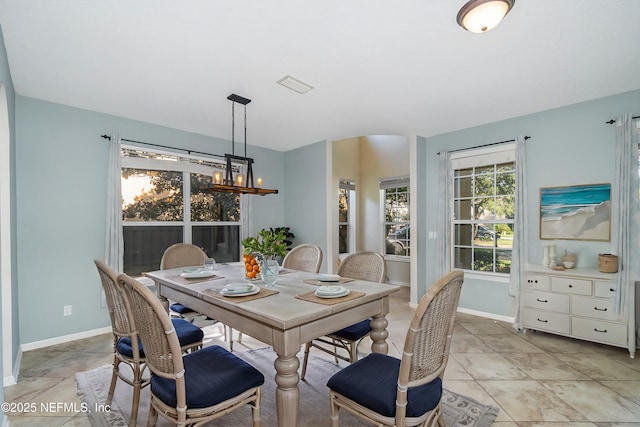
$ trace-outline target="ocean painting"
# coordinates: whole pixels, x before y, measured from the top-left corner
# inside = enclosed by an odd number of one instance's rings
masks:
[[[540,188],[540,239],[569,239],[603,241],[610,241],[611,203],[611,184],[592,184],[572,186]]]

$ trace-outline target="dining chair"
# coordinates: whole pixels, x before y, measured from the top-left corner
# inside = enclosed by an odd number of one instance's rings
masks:
[[[338,358],[354,364],[358,357],[357,350],[359,342],[371,332],[370,319],[366,319],[323,337],[318,338],[306,343],[301,374],[301,380],[305,379],[309,353],[311,347],[332,355],[338,364]],[[380,253],[368,251],[364,251],[351,254],[342,261],[338,270],[338,275],[342,277],[381,283],[386,280],[386,261]],[[338,353],[339,349],[345,351],[348,356]]]
[[[126,295],[117,280],[117,273],[102,261],[94,260],[97,268],[105,295],[107,306],[111,321],[114,340],[114,357],[112,377],[105,405],[111,405],[118,378],[133,387],[133,395],[130,422],[130,426],[135,426],[137,418],[141,389],[149,385],[148,379],[142,379],[146,366],[145,350],[138,335],[137,330]],[[172,319],[173,326],[178,333],[182,353],[196,350],[202,347],[203,333],[201,329],[182,319]],[[127,364],[133,372],[132,380],[120,370],[120,364]]]
[[[161,270],[183,267],[203,266],[207,255],[201,248],[195,245],[186,243],[177,243],[168,247],[163,254],[160,263]],[[204,319],[204,326],[216,324],[219,320],[213,319],[177,302],[173,302],[170,306],[171,311],[194,324],[198,318]],[[230,327],[229,347],[233,352],[233,331]],[[223,327],[224,339],[227,339],[226,325],[221,324]],[[238,342],[242,341],[240,336]],[[198,322],[201,326],[203,322]]]
[[[284,258],[282,266],[289,269],[314,273],[318,273],[322,264],[323,256],[322,250],[319,246],[310,244],[302,244],[295,247],[288,252]]]
[[[179,426],[200,425],[247,405],[251,408],[253,427],[261,426],[260,411],[261,387],[264,382],[264,375],[252,366],[229,351],[217,345],[207,347],[183,356],[179,350],[179,341],[174,327],[165,309],[153,292],[136,280],[122,273],[118,278],[118,282],[125,288],[140,337],[145,344],[146,363],[151,373],[150,384],[150,406],[147,426],[156,426],[158,414]]]
[[[203,266],[204,261],[207,257],[206,253],[199,247],[193,244],[177,243],[168,247],[163,254],[160,263],[160,269],[162,270],[182,267]],[[174,303],[170,305],[170,309],[181,317],[193,323],[194,319],[202,314],[196,312],[190,308],[178,303]]]
[[[421,299],[409,326],[401,359],[378,353],[372,353],[339,371],[329,379],[331,427],[339,426],[339,410],[343,408],[362,418],[381,426],[431,426],[437,424],[444,427],[444,422],[441,416],[442,377],[447,365],[456,312],[463,281],[463,271],[453,271],[438,280]]]

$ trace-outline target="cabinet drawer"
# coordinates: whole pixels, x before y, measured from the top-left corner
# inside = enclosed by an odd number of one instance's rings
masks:
[[[608,322],[599,320],[585,319],[577,317],[572,317],[572,335],[594,341],[609,343],[622,346],[627,346],[627,325],[625,324]]]
[[[549,290],[549,276],[543,275],[527,274],[525,277],[525,289],[538,290]]]
[[[614,288],[614,283],[607,281],[594,281],[594,295],[597,297],[614,299],[616,295],[616,291]]]
[[[571,296],[571,311],[572,315],[576,315],[608,320],[616,320],[616,315],[614,312],[614,301],[607,299],[599,299],[587,297],[575,296]]]
[[[582,295],[592,295],[592,280],[560,277],[551,277],[551,291],[558,292]]]
[[[568,315],[537,310],[529,308],[523,308],[523,322],[525,327],[528,328],[543,330],[563,334],[569,334],[570,330],[570,318]]]
[[[542,310],[559,312],[565,314],[569,314],[570,300],[570,295],[556,294],[544,292],[525,292],[523,297],[525,306]]]

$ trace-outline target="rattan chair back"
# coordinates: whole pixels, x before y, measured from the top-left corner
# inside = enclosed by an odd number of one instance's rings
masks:
[[[164,253],[161,259],[160,266],[161,270],[183,267],[194,266],[203,266],[204,262],[207,257],[206,253],[199,247],[195,245],[186,243],[177,243],[167,248]]]
[[[319,246],[310,244],[302,244],[295,247],[289,252],[288,252],[283,261],[283,267],[290,269],[314,273],[318,273],[322,264],[323,256],[322,250]]]
[[[159,413],[179,426],[202,425],[210,420],[217,418],[245,405],[251,405],[252,411],[253,427],[260,426],[260,387],[254,387],[246,390],[242,393],[210,406],[190,408],[187,403],[186,377],[185,364],[176,331],[168,314],[153,292],[136,280],[122,273],[117,280],[126,290],[140,337],[144,341],[147,365],[154,376],[165,378],[175,382],[175,402],[175,406],[170,406],[154,393],[153,385],[151,389],[151,397],[148,426],[155,425]],[[184,357],[198,357],[202,354],[216,353],[217,349],[211,346]]]
[[[145,358],[141,356],[139,348],[139,338],[129,302],[123,289],[117,280],[117,275],[108,265],[95,259],[95,264],[97,268],[105,295],[108,310],[111,320],[114,343],[114,357],[112,373],[112,377],[105,404],[111,405],[118,378],[134,388],[130,421],[130,426],[136,425],[141,389],[150,383],[141,378],[145,368]],[[123,354],[118,351],[118,341],[128,337],[131,341],[131,355]],[[134,378],[129,377],[127,372],[121,372],[119,367],[122,362],[130,366]]]
[[[455,321],[455,317],[463,281],[463,271],[452,271],[433,284],[427,292],[421,299],[412,319],[406,336],[404,348],[400,366],[396,404],[396,418],[404,418],[405,414],[408,388],[428,383],[443,375],[448,361],[450,347]]]
[[[341,263],[337,273],[342,277],[363,280],[374,282],[383,282],[386,280],[387,270],[386,262],[384,258],[380,253],[367,251],[363,251],[348,255]]]
[[[381,254],[374,252],[365,251],[352,254],[346,257],[340,265],[337,273],[342,277],[381,283],[386,280],[386,262],[384,258]],[[309,354],[311,347],[315,348],[326,353],[334,356],[336,363],[341,359],[351,363],[355,362],[359,356],[357,350],[359,342],[368,335],[368,331],[365,335],[357,339],[348,339],[336,333],[329,334],[315,339],[306,343],[304,353],[301,375],[301,379],[305,379],[308,362]],[[341,354],[346,352],[347,356]]]
[[[434,408],[418,416],[407,417],[407,395],[410,388],[427,384],[442,376],[447,364],[456,311],[463,281],[463,271],[455,271],[449,273],[433,284],[422,298],[412,318],[406,337],[398,375],[397,382],[392,378],[386,383],[396,385],[395,416],[386,416],[347,397],[332,389],[330,393],[331,419],[331,427],[339,426],[338,412],[341,407],[379,426],[392,426],[396,427],[417,426],[427,427],[436,425],[443,426],[441,396],[437,396],[438,402]]]
[[[137,341],[137,332],[135,327],[135,323],[131,314],[128,301],[125,297],[117,281],[117,275],[111,268],[101,261],[95,260],[96,265],[105,295],[108,311],[111,319],[113,335],[117,337],[131,337]]]
[[[155,375],[176,380],[176,394],[178,407],[186,407],[186,398],[183,374],[184,368],[179,340],[174,327],[166,310],[152,291],[136,280],[123,274],[118,277],[119,282],[127,292],[139,334],[144,343],[147,366]]]

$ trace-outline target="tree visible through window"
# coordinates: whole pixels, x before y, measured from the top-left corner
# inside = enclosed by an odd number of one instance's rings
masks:
[[[409,184],[408,178],[402,178],[398,179],[383,179],[380,183],[382,196],[384,200],[384,218],[385,254],[399,256],[410,256],[410,207]]]
[[[338,239],[339,253],[348,253],[356,244],[353,242],[355,234],[352,229],[354,220],[353,200],[355,196],[355,184],[353,181],[346,179],[340,179],[339,184],[338,207]]]
[[[238,261],[240,256],[240,221],[239,196],[225,193],[206,193],[199,190],[210,183],[213,169],[221,166],[207,159],[197,159],[122,148],[122,197],[124,248],[124,271],[130,275],[137,275],[142,272],[157,269],[164,250],[172,244],[181,242],[192,243],[200,247],[210,256],[221,262]],[[185,200],[184,194],[190,195]]]
[[[453,267],[475,271],[499,273],[510,273],[511,257],[513,242],[513,224],[515,209],[515,161],[505,163],[476,166],[454,170],[454,187],[453,256]]]

